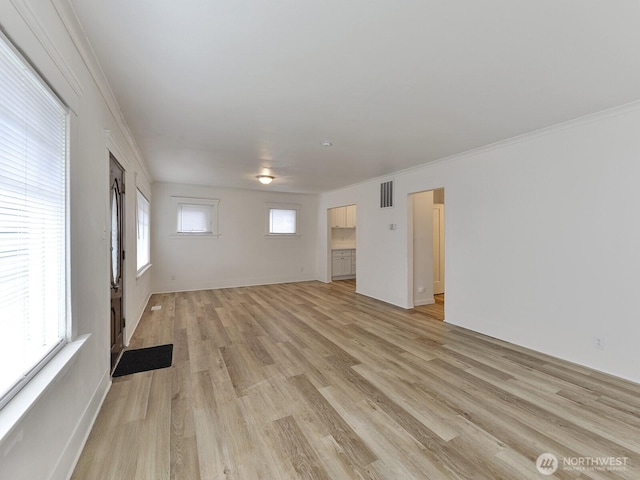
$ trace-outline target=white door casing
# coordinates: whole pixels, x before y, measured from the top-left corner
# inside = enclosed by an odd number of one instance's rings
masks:
[[[445,270],[444,257],[445,253],[444,240],[444,204],[434,204],[433,221],[433,266],[434,294],[440,294],[444,293],[445,285]]]

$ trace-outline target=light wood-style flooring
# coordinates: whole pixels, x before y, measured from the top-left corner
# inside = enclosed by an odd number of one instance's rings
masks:
[[[435,320],[415,310],[408,311],[353,293],[353,283],[301,283],[153,295],[129,349],[174,342],[173,367],[114,379],[72,479],[171,479],[182,480],[215,479],[277,480],[284,479],[433,479],[640,478],[640,386]],[[562,458],[589,457],[626,457],[626,469],[618,471],[571,471],[560,468],[553,477],[544,477],[536,470],[535,461],[545,451]],[[150,311],[150,305],[162,305],[161,311]]]
[[[434,296],[435,303],[433,304],[418,306],[414,309],[424,314],[433,319],[441,321],[445,319],[445,313],[444,309],[445,299],[445,294],[439,294]]]

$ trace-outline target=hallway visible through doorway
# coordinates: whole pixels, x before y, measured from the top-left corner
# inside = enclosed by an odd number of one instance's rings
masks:
[[[408,302],[410,306],[419,307],[428,307],[425,312],[439,320],[444,320],[445,267],[444,196],[444,188],[409,194],[408,203],[409,226],[408,233],[409,254],[408,259],[408,279],[410,295]]]
[[[414,307],[415,311],[425,314],[431,318],[436,320],[443,321],[445,317],[444,314],[445,294],[435,294],[434,297],[435,303],[433,304],[418,306]]]

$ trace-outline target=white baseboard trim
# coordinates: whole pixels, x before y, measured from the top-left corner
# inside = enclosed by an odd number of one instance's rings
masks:
[[[49,478],[50,480],[61,479],[70,479],[76,466],[91,431],[111,386],[111,375],[107,369],[98,385],[90,401],[81,416],[71,437],[67,443],[62,455],[53,470]]]
[[[356,279],[356,275],[352,274],[348,275],[336,276],[333,276],[331,280],[333,281],[336,280],[336,281],[339,280]]]
[[[414,301],[414,306],[421,306],[435,304],[435,300],[433,297],[430,299],[420,300],[418,301]]]
[[[136,320],[135,324],[130,326],[126,326],[125,347],[128,346],[139,323],[142,318],[153,293],[150,292],[145,300],[139,307],[139,313]]]
[[[200,287],[179,288],[166,290],[162,290],[153,292],[155,294],[173,293],[193,291],[214,290],[228,288],[234,288],[255,286],[270,285],[289,283],[294,283],[316,281],[316,279],[312,276],[305,276],[305,277],[290,279],[281,279],[277,280],[273,279],[256,279],[244,281],[242,280],[231,280],[228,284],[220,285],[217,284],[208,286],[204,285]]]
[[[413,307],[399,303],[394,302],[388,299],[381,298],[376,296],[369,293],[365,293],[361,291],[356,288],[356,294],[362,295],[384,303],[398,307],[407,310],[413,308]]]

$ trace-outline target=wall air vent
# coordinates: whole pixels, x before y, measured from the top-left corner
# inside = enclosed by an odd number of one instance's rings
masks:
[[[393,207],[393,181],[388,181],[380,184],[380,208],[388,208]]]

